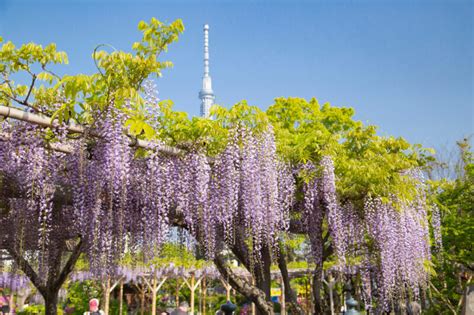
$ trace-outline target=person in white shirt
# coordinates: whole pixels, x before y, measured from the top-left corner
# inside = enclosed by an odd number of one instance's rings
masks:
[[[104,315],[104,312],[101,310],[99,310],[99,300],[95,298],[94,298],[89,301],[89,311],[84,313],[84,315]]]

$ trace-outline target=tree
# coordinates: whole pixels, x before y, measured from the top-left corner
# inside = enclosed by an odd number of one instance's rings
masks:
[[[269,301],[270,265],[276,256],[274,239],[256,237],[254,227],[270,226],[263,234],[276,235],[286,228],[272,228],[272,216],[282,212],[272,212],[270,205],[264,207],[268,212],[259,216],[259,208],[251,205],[252,213],[246,212],[245,201],[258,199],[254,192],[264,191],[272,175],[265,173],[269,168],[258,169],[264,163],[267,152],[276,152],[296,171],[293,180],[284,170],[277,179],[285,211],[291,210],[290,232],[309,234],[317,260],[314,281],[316,306],[320,306],[321,277],[323,261],[335,256],[341,268],[352,265],[365,256],[365,266],[358,266],[364,271],[366,287],[370,291],[370,278],[377,274],[377,268],[392,278],[385,283],[379,282],[378,307],[388,309],[395,295],[418,295],[418,285],[425,286],[427,277],[423,263],[430,259],[426,221],[428,206],[424,198],[422,186],[413,169],[424,165],[428,158],[424,149],[409,144],[403,139],[378,137],[374,126],[364,126],[352,119],[353,110],[325,105],[321,108],[316,100],[306,101],[302,99],[277,99],[275,104],[265,113],[242,102],[227,110],[218,106],[212,110],[216,118],[213,122],[196,119],[190,121],[165,109],[162,119],[170,122],[165,134],[177,147],[187,138],[187,147],[200,147],[204,143],[208,155],[212,155],[221,144],[222,135],[228,132],[229,141],[223,153],[216,156],[214,165],[228,165],[224,174],[216,173],[224,183],[211,186],[214,195],[237,196],[224,202],[228,205],[218,217],[229,218],[231,223],[222,222],[211,232],[219,236],[206,239],[197,233],[192,234],[206,246],[216,248],[214,260],[219,269],[237,290],[256,303],[261,313],[272,313]],[[236,277],[226,265],[220,252],[227,246],[240,262],[254,275],[256,286]],[[277,151],[272,151],[270,132],[266,129],[269,124],[274,128]],[[246,158],[253,162],[253,172],[245,173]],[[408,260],[412,263],[409,270],[395,274],[395,270],[402,269]],[[399,241],[387,245],[381,240],[388,237]],[[406,284],[412,289],[403,292],[396,291]],[[402,251],[396,247],[400,244],[408,244]],[[376,230],[376,224],[383,224],[384,229]],[[217,205],[223,200],[210,199]],[[197,169],[206,162],[191,166]],[[198,217],[188,222],[201,222]],[[355,242],[347,243],[347,238],[352,238]],[[216,244],[211,241],[215,239],[221,240]],[[255,140],[247,139],[249,133]],[[248,219],[254,224],[249,228]],[[246,187],[252,187],[247,195]],[[227,189],[224,194],[218,188]],[[279,159],[273,156],[274,164]],[[263,177],[266,184],[260,184]],[[398,256],[388,254],[398,252]],[[420,253],[416,258],[412,253]],[[284,267],[284,259],[280,265]]]
[[[316,313],[321,313],[321,275],[323,263],[333,255],[340,261],[344,261],[344,251],[349,256],[365,256],[361,251],[382,250],[382,248],[370,248],[370,243],[364,248],[365,238],[370,237],[375,242],[377,237],[368,230],[363,234],[357,234],[357,227],[364,231],[364,226],[371,219],[368,215],[372,212],[367,201],[375,198],[380,200],[374,210],[378,213],[383,212],[384,205],[397,204],[392,200],[393,195],[405,202],[418,199],[415,184],[406,174],[407,170],[423,166],[428,158],[424,149],[416,145],[411,145],[401,138],[385,137],[377,136],[375,126],[365,126],[361,123],[353,120],[354,110],[349,108],[336,108],[326,104],[321,107],[315,99],[308,101],[296,98],[284,99],[275,99],[275,104],[269,108],[267,112],[275,129],[279,153],[294,164],[308,163],[328,165],[334,168],[335,178],[331,178],[330,172],[322,175],[322,184],[323,196],[310,200],[306,197],[304,202],[316,202],[313,212],[309,217],[311,230],[307,230],[317,259],[313,282],[313,291],[316,305]],[[305,206],[294,208],[295,217],[304,217]],[[366,262],[376,266],[375,259],[383,263],[383,259],[373,257]],[[381,294],[379,298],[379,305],[390,298]],[[393,220],[397,217],[396,211],[390,210]],[[351,238],[357,241],[353,244],[344,243]],[[332,157],[333,164],[327,160],[328,156]],[[415,240],[406,240],[414,245]],[[307,186],[306,190],[310,192],[312,188]],[[378,221],[384,218],[371,218]],[[392,232],[397,233],[394,225]],[[405,256],[406,261],[413,260]],[[336,189],[336,196],[332,195]],[[308,204],[307,208],[315,204]],[[347,209],[342,211],[337,208]],[[300,227],[301,223],[294,226]],[[386,259],[391,259],[390,254]]]
[[[437,227],[433,234],[433,242],[435,263],[437,275],[432,279],[431,292],[433,296],[430,311],[439,314],[455,314],[459,313],[463,303],[462,298],[466,287],[472,282],[473,266],[474,220],[473,216],[474,210],[474,161],[468,138],[457,143],[460,159],[454,166],[456,170],[456,178],[450,179],[443,178],[431,181],[432,196],[440,210],[433,213],[431,219],[433,225]],[[446,305],[448,309],[441,306]]]

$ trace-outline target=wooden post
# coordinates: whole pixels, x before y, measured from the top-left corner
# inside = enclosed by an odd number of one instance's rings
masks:
[[[178,308],[179,304],[179,293],[180,289],[179,280],[180,279],[176,278],[176,285],[175,296],[175,300],[176,308]]]
[[[145,298],[146,292],[146,284],[140,283],[142,284],[137,283],[135,285],[139,292],[140,296],[140,315],[144,315]]]
[[[206,315],[206,305],[207,289],[206,278],[204,278],[202,282],[202,290],[203,294],[202,301],[202,314],[205,315]]]
[[[104,285],[103,285],[104,303],[104,315],[109,315],[109,309],[110,291],[110,279],[108,276],[107,278]]]
[[[201,314],[202,314],[202,281],[199,286],[199,293],[198,295],[199,299],[198,304],[198,313]]]
[[[193,272],[191,275],[191,293],[190,300],[191,314],[194,315],[194,306],[195,294],[194,290],[195,280],[195,276]]]
[[[284,283],[283,278],[280,278],[281,290],[281,315],[286,315],[286,311],[285,296],[285,287]]]
[[[146,290],[144,287],[143,290],[141,292],[141,306],[140,315],[144,315],[144,311],[145,297]]]
[[[334,315],[334,302],[333,291],[335,283],[335,279],[333,278],[331,274],[329,276],[329,283],[328,283],[330,299],[330,307],[331,315]]]
[[[157,282],[156,275],[154,275],[152,282],[152,287],[151,291],[152,293],[152,315],[156,315],[156,293],[155,288],[156,290]]]
[[[310,273],[309,278],[309,294],[310,292],[309,298],[310,304],[309,312],[310,314],[314,313],[314,305],[312,297],[313,297],[313,278]],[[315,300],[314,302],[316,302]]]
[[[254,302],[251,303],[252,315],[256,315],[256,306]],[[255,286],[256,282],[255,284],[255,280],[253,276],[251,277],[252,279],[252,285]]]
[[[14,294],[12,290],[10,293],[9,304],[10,310],[10,314],[14,314],[14,309],[15,305],[14,300]]]
[[[119,299],[119,315],[122,315],[123,313],[123,288],[124,284],[122,279],[120,282]]]
[[[167,280],[167,276],[163,278],[159,284],[158,281],[156,274],[153,275],[152,283],[150,285],[150,282],[145,278],[147,277],[141,277],[149,288],[152,294],[152,315],[156,315],[156,296],[159,290],[165,282]]]
[[[195,291],[201,282],[203,278],[203,276],[201,276],[196,282],[196,279],[194,273],[192,273],[191,276],[190,282],[187,281],[183,276],[183,280],[186,285],[187,285],[191,292],[191,313],[194,314],[194,305]]]
[[[229,301],[230,301],[230,296],[232,287],[222,278],[220,278],[220,280],[226,291],[226,300]]]
[[[110,307],[109,308],[110,300],[110,295],[113,291],[120,281],[122,281],[122,277],[118,280],[112,285],[111,286],[110,277],[107,277],[104,285],[104,282],[102,285],[104,297],[104,315],[108,315]]]

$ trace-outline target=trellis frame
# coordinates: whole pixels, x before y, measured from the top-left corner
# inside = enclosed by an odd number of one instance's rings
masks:
[[[9,118],[31,123],[44,127],[54,128],[59,126],[59,122],[48,117],[28,112],[17,108],[0,105],[0,117]],[[180,149],[163,144],[159,144],[135,138],[129,134],[127,130],[123,130],[125,134],[130,137],[130,145],[147,149],[156,150],[169,155],[178,155],[184,153]],[[72,133],[85,134],[87,129],[81,125],[70,123],[65,126],[67,130]],[[62,144],[51,144],[52,149],[65,153],[71,153],[72,149],[70,146]],[[8,139],[11,135],[3,133],[0,136],[1,138]],[[96,137],[99,137],[98,133],[92,130],[89,134]]]

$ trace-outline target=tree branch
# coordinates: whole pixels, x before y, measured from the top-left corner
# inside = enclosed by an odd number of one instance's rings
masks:
[[[226,263],[221,253],[215,254],[214,262],[221,275],[227,279],[234,289],[256,304],[257,307],[262,314],[273,314],[273,306],[271,302],[266,300],[266,294],[262,291],[248,283],[248,281],[242,279],[236,275]]]
[[[288,304],[289,314],[297,314],[302,315],[306,313],[304,311],[297,302],[296,296],[294,292],[291,287],[288,272],[286,261],[284,253],[282,249],[278,258],[278,264],[282,277],[284,285],[285,302]],[[280,248],[283,248],[283,244],[280,242]]]
[[[7,250],[11,256],[20,268],[30,280],[33,284],[42,294],[46,292],[46,289],[38,275],[31,266],[27,260],[14,249],[12,247],[8,247]]]
[[[290,221],[289,232],[296,234],[304,234],[308,231],[307,230],[303,223],[301,219],[291,219]]]
[[[77,245],[76,245],[64,267],[55,282],[55,288],[60,288],[68,276],[72,271],[79,257],[82,252],[84,243],[82,238],[81,236]]]
[[[27,104],[33,88],[35,84],[35,82],[37,78],[36,74],[32,74],[32,81],[29,88],[28,92],[23,102],[25,104]]]

